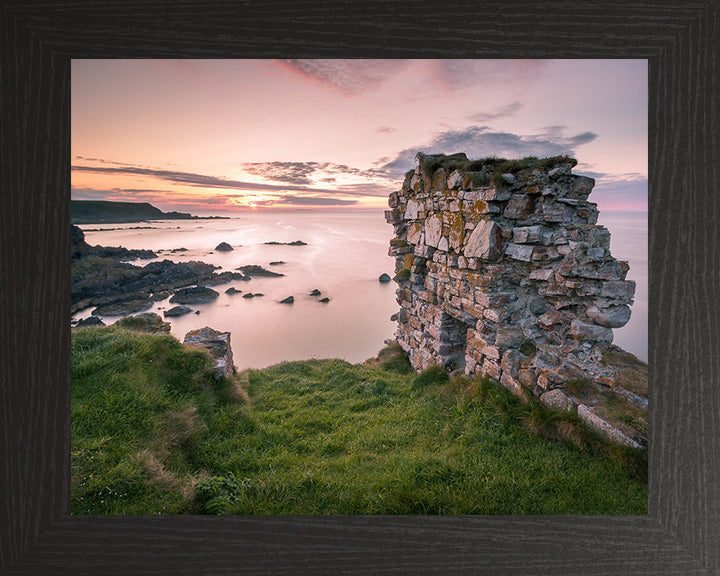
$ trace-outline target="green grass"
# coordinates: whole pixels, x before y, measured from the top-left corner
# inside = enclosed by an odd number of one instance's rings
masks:
[[[139,333],[116,327],[74,329],[72,340],[72,513],[77,514],[615,514],[647,514],[647,485],[643,457],[605,444],[567,415],[555,415],[534,402],[523,404],[495,384],[462,378],[449,378],[446,370],[437,368],[415,375],[397,345],[383,350],[377,359],[355,366],[341,360],[308,360],[243,372],[232,380],[214,381],[208,356],[185,348],[170,336]]]
[[[524,169],[537,167],[547,170],[557,165],[570,163],[573,167],[577,164],[577,160],[567,156],[557,156],[542,158],[530,156],[519,159],[510,160],[493,156],[472,160],[468,159],[464,153],[460,153],[449,155],[440,154],[428,155],[419,152],[416,156],[421,172],[429,180],[438,169],[443,168],[449,174],[456,169],[467,172],[479,172],[478,178],[487,183],[491,177],[496,184],[502,184],[501,175],[505,173],[514,174]],[[480,181],[473,183],[478,185]]]

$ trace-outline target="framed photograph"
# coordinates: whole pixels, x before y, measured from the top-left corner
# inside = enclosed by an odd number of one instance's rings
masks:
[[[720,574],[719,418],[715,376],[717,300],[713,293],[717,171],[718,73],[716,62],[719,4],[715,1],[663,7],[652,5],[584,6],[515,4],[407,7],[367,4],[271,6],[174,5],[171,15],[156,5],[38,6],[11,2],[0,10],[0,76],[2,185],[8,192],[1,218],[2,322],[0,482],[0,572],[10,574],[305,573],[309,574],[438,573],[549,574]],[[193,206],[192,187],[228,188],[228,175],[166,166],[130,164],[120,157],[91,157],[77,143],[107,116],[107,108],[93,106],[92,97],[133,106],[109,69],[140,58],[159,63],[143,70],[144,81],[178,74],[199,74],[189,62],[253,61],[298,56],[282,65],[303,82],[333,84],[333,90],[355,91],[408,67],[391,62],[414,61],[449,93],[455,61],[493,62],[493,75],[552,75],[541,63],[549,58],[566,64],[570,73],[554,83],[558,102],[570,91],[598,97],[597,107],[630,102],[609,129],[622,136],[648,109],[648,206],[647,341],[636,354],[649,363],[649,428],[639,436],[623,435],[624,441],[647,445],[649,458],[647,515],[581,515],[570,508],[561,515],[541,515],[544,508],[530,507],[533,515],[454,514],[452,506],[428,509],[364,507],[343,512],[282,508],[252,516],[237,502],[222,516],[162,514],[120,515],[96,502],[84,512],[70,503],[71,474],[80,461],[70,451],[70,325],[81,309],[70,281],[71,243],[71,164],[73,199],[85,201],[159,198],[161,187],[123,179],[138,176],[173,187],[175,207]],[[272,163],[258,156],[242,165],[255,188],[245,209],[306,207],[341,210],[359,203],[371,211],[407,158],[375,159],[373,169],[360,172],[342,157],[329,163]],[[272,298],[286,257],[273,260],[262,250],[288,254],[307,245],[284,234],[258,240],[264,265],[239,267],[237,294],[256,276]],[[500,361],[473,351],[463,323],[462,354],[451,346],[437,358],[415,349],[410,331],[404,344],[416,370],[441,360],[449,370],[499,372]],[[509,217],[521,227],[509,233],[517,261],[526,261],[523,246],[533,244],[530,211],[516,202]],[[522,100],[503,101],[474,118],[487,124],[522,113],[546,95],[525,94]],[[593,132],[566,134],[560,126],[548,126],[541,145],[580,146],[594,140]],[[441,252],[457,240],[426,225],[414,241],[416,257],[426,244]],[[470,169],[467,158],[437,159],[450,189]],[[602,325],[623,324],[624,302],[603,303],[591,315]],[[388,67],[327,69],[315,64],[325,59],[371,59]],[[299,297],[325,309],[343,302],[322,286]],[[639,497],[629,489],[608,495],[618,506],[599,510],[646,510],[628,504]],[[460,135],[451,123],[434,136],[476,146],[478,133]],[[515,174],[533,166],[504,166],[494,177],[522,189],[523,198],[535,193],[515,184]],[[417,190],[431,160],[420,158],[418,168],[397,181]],[[587,224],[594,216],[580,196],[562,200]],[[609,87],[601,62],[619,62],[624,80]],[[417,219],[417,209],[401,197],[391,196],[389,220],[393,222],[393,203],[401,203],[406,218]],[[71,92],[71,84],[104,76],[104,86]],[[647,70],[647,107],[632,99]],[[512,389],[522,377],[517,368],[509,377],[501,349],[505,387]],[[160,474],[161,465],[149,450],[137,461]],[[437,324],[443,333],[454,333],[460,313]],[[379,121],[372,138],[391,137],[394,127]],[[216,236],[218,254],[232,250],[233,238]],[[75,98],[84,98],[85,116],[70,117]],[[477,251],[492,260],[493,245],[483,238]],[[405,240],[412,234],[403,223],[395,232]],[[178,428],[194,415],[177,411]],[[281,90],[289,88],[270,70],[265,70]],[[547,171],[565,171],[560,156]],[[217,498],[204,509],[226,510]],[[248,65],[242,72],[249,78],[261,68]],[[218,490],[212,479],[202,479],[206,490]],[[239,202],[238,196],[220,195],[220,202]],[[117,310],[108,308],[94,317],[112,317]],[[169,99],[158,115],[178,105]],[[212,70],[199,73],[210,86]],[[402,264],[394,279],[402,286]],[[188,96],[187,88],[167,98]],[[240,297],[225,291],[220,300]],[[580,321],[572,330],[591,329]],[[419,271],[407,265],[407,278]],[[612,146],[629,146],[629,137]],[[451,105],[459,115],[461,100]]]

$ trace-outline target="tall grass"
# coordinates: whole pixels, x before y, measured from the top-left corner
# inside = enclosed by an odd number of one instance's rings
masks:
[[[416,375],[397,346],[386,349],[375,359],[355,366],[338,359],[283,363],[263,370],[248,370],[233,380],[214,381],[210,359],[200,352],[186,349],[170,336],[143,334],[110,327],[73,329],[72,349],[72,511],[76,514],[146,514],[169,513],[252,514],[644,514],[647,510],[647,486],[641,463],[624,461],[601,441],[563,415],[556,415],[535,404],[523,404],[491,382],[449,377],[445,369],[435,368]]]

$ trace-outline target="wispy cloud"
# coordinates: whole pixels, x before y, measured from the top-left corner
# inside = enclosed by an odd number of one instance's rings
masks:
[[[585,143],[595,140],[598,136],[592,132],[585,132],[570,136],[565,136],[563,127],[554,126],[541,130],[538,134],[522,135],[507,132],[493,131],[489,126],[471,126],[458,130],[449,130],[436,134],[432,140],[424,144],[402,150],[390,161],[377,163],[377,168],[391,177],[397,178],[415,165],[415,157],[418,152],[429,153],[446,153],[465,152],[470,158],[480,158],[488,156],[506,157],[510,158],[529,156],[551,156],[563,154],[574,155],[577,147]]]
[[[343,175],[369,177],[383,176],[373,169],[363,170],[342,164],[336,164],[328,162],[286,162],[272,161],[274,162],[250,163],[243,163],[243,170],[250,174],[261,176],[265,179],[299,185],[307,185],[312,184],[314,180],[324,181],[337,175]]]
[[[445,59],[428,61],[433,66],[435,77],[449,89],[459,89],[467,86],[504,82],[525,82],[536,77],[548,64],[549,60],[535,59],[496,60],[492,59]]]
[[[387,133],[387,134],[396,132],[396,129],[391,127],[383,126],[381,126],[376,129],[377,134],[378,133]]]
[[[306,197],[284,195],[274,199],[263,200],[254,202],[255,205],[260,206],[296,205],[301,206],[344,206],[357,204],[358,200],[345,200],[333,198],[321,197]]]
[[[492,113],[478,113],[471,116],[470,119],[474,122],[482,123],[511,116],[517,113],[523,106],[523,104],[519,102],[514,102],[502,107]]]
[[[145,176],[159,179],[163,181],[177,183],[195,187],[249,191],[303,192],[314,193],[372,196],[374,194],[361,194],[346,190],[309,187],[290,184],[284,185],[259,183],[235,180],[213,176],[193,173],[128,166],[107,167],[101,166],[85,166],[73,165],[72,170],[78,172],[87,172],[104,174]],[[342,165],[333,165],[339,169],[356,170]]]
[[[328,86],[335,88],[347,95],[351,95],[375,88],[394,73],[406,65],[408,61],[387,59],[382,60],[376,59],[365,60],[361,59],[347,60],[325,59],[281,59],[276,61],[281,67]]]
[[[485,83],[525,82],[537,76],[549,62],[541,59],[521,60],[439,59],[435,60],[359,59],[344,60],[328,59],[285,59],[274,61],[281,67],[326,86],[334,88],[347,95],[353,95],[376,88],[392,75],[407,67],[418,63],[425,67],[427,84],[451,91]]]

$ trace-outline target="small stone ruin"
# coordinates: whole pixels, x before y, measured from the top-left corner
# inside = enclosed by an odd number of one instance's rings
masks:
[[[397,300],[400,306],[396,339],[418,371],[440,363],[452,371],[492,377],[518,396],[532,393],[547,405],[576,412],[585,422],[617,441],[639,448],[646,444],[647,366],[612,344],[613,330],[629,322],[636,284],[626,279],[629,263],[616,260],[610,252],[610,231],[597,224],[598,208],[588,200],[595,180],[571,172],[577,161],[567,157],[505,161],[492,158],[471,161],[464,155],[418,155],[418,167],[407,173],[401,190],[390,195],[386,220],[394,226],[395,238],[391,240],[390,253],[396,260]]]

